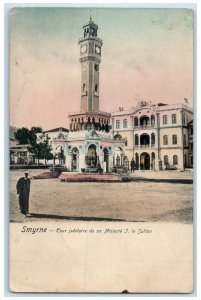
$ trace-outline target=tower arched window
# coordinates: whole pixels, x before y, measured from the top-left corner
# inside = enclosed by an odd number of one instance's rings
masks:
[[[183,125],[186,126],[187,126],[188,119],[186,114],[184,114],[183,117]]]
[[[163,137],[163,145],[168,145],[168,137],[169,136],[165,135]]]
[[[184,134],[183,137],[183,145],[186,146],[187,146],[187,141],[186,134]]]
[[[95,92],[98,92],[98,86],[99,85],[95,84]]]

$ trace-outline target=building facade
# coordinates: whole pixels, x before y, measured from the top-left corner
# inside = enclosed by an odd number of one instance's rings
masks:
[[[140,101],[130,110],[124,111],[122,107],[117,111],[112,113],[99,111],[99,100],[100,90],[99,77],[101,66],[102,47],[103,42],[98,36],[98,26],[90,18],[89,22],[83,26],[83,37],[79,39],[78,44],[80,51],[80,55],[79,60],[81,68],[81,88],[80,111],[75,113],[70,113],[68,117],[69,129],[61,128],[56,128],[42,133],[49,137],[52,149],[53,159],[53,164],[65,164],[68,171],[75,171],[80,172],[84,170],[94,170],[100,167],[106,172],[110,172],[115,168],[122,168],[129,165],[133,157],[137,170],[160,170],[174,168],[182,170],[188,167],[193,167],[193,110],[187,105],[187,101],[184,103],[172,105],[161,103],[154,104],[150,101]],[[12,145],[10,155],[13,163],[21,159],[27,163],[35,157],[30,157],[27,145],[25,149],[21,146],[15,145],[16,141],[12,141]]]
[[[194,166],[192,157],[193,155],[192,148],[193,142],[192,129],[193,110],[185,104],[168,105],[163,103],[153,104],[149,101],[139,101],[136,106],[129,111],[125,111],[121,110],[117,112],[112,113],[112,130],[114,137],[117,136],[126,139],[125,155],[127,155],[129,162],[133,157],[136,163],[136,168],[142,170],[156,170],[172,168],[183,169]]]

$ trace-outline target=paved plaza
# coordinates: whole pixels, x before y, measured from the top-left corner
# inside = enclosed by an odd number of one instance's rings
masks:
[[[23,176],[22,171],[11,171],[10,172],[10,222],[24,222],[28,219],[33,222],[37,220],[80,220],[103,221],[118,221],[141,222],[171,222],[192,223],[193,195],[193,187],[192,183],[185,183],[185,179],[191,181],[194,173],[191,171],[180,172],[176,171],[164,171],[158,172],[144,171],[146,172],[138,171],[131,175],[136,181],[120,183],[70,182],[60,182],[58,178],[50,179],[39,179],[31,180],[30,209],[31,217],[26,218],[19,213],[18,202],[18,196],[16,193],[16,183],[19,178]],[[30,170],[30,177],[39,174],[43,170]],[[148,181],[154,178],[159,180],[156,182]],[[167,179],[168,182],[160,182],[160,179]],[[169,183],[168,179],[174,179],[175,181]],[[184,183],[180,183],[181,179],[183,179]]]

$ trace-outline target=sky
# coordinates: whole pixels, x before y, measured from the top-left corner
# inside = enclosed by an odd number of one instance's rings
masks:
[[[138,100],[147,100],[153,103],[163,102],[169,104],[182,103],[184,98],[189,99],[189,105],[193,104],[193,12],[188,9],[178,9],[94,8],[49,8],[15,8],[10,11],[9,18],[10,40],[10,125],[18,127],[25,127],[40,126],[45,130],[60,127],[68,127],[68,113],[73,112],[79,112],[81,95],[81,67],[79,61],[80,50],[78,44],[78,39],[84,36],[82,26],[88,23],[90,15],[95,23],[99,25],[98,36],[103,40],[102,53],[102,60],[100,66],[100,111],[115,112],[121,105],[125,110],[136,106]]]

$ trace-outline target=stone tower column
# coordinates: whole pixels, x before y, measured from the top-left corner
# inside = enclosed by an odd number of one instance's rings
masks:
[[[78,44],[80,47],[80,52],[81,74],[81,112],[85,113],[86,112],[99,112],[99,67],[101,60],[101,54],[102,40],[97,37],[98,26],[90,19],[89,23],[83,27],[84,32],[83,37],[79,40]]]

